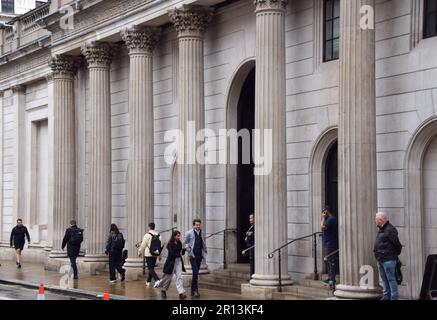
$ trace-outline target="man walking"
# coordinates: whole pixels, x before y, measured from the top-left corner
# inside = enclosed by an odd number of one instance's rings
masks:
[[[75,220],[70,220],[70,227],[66,229],[64,237],[62,243],[62,251],[67,245],[67,254],[70,260],[72,270],[74,279],[78,279],[78,272],[76,260],[79,255],[81,244],[83,241],[83,230],[77,227],[77,224]]]
[[[207,250],[205,236],[201,228],[201,220],[196,218],[193,222],[193,229],[187,232],[185,236],[184,245],[187,250],[189,256],[190,262],[192,269],[192,275],[191,296],[196,298],[200,297],[198,290],[198,276],[202,261],[202,259],[206,259],[207,254]]]
[[[21,255],[24,248],[25,243],[25,239],[26,237],[29,244],[30,242],[30,236],[28,230],[23,224],[23,223],[22,219],[17,219],[17,225],[12,229],[10,237],[10,247],[14,246],[16,255],[16,264],[17,268],[21,268]]]
[[[324,210],[322,211],[321,228],[323,233],[323,237],[324,257],[326,257],[328,277],[324,284],[328,285],[333,288],[334,288],[336,284],[337,262],[338,253],[335,251],[338,251],[338,225],[336,217],[332,215],[331,211],[329,206],[325,206]]]
[[[401,253],[402,249],[402,245],[399,240],[397,229],[389,222],[388,215],[385,213],[381,212],[376,214],[375,221],[376,224],[379,229],[374,246],[374,252],[378,265],[379,273],[383,283],[383,300],[398,300],[398,285],[396,275],[396,268],[398,257]]]
[[[253,213],[249,215],[249,221],[250,225],[251,225],[249,229],[246,233],[245,241],[247,249],[249,249],[250,272],[250,277],[254,276],[255,270],[255,251],[254,247],[255,243],[255,220],[254,215]]]
[[[153,278],[156,286],[159,282],[159,278],[155,271],[155,268],[158,256],[160,255],[161,250],[159,236],[160,236],[155,230],[155,223],[151,222],[148,226],[149,226],[149,231],[144,235],[143,240],[139,248],[138,253],[139,257],[145,256],[146,262],[148,269],[149,273],[146,282],[146,286],[149,287]],[[159,241],[158,249],[152,247],[152,239],[154,243]]]

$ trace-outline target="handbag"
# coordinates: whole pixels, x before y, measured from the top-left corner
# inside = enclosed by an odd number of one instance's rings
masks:
[[[399,285],[401,285],[403,281],[403,276],[401,268],[402,268],[402,262],[398,259],[396,263],[396,273],[395,271],[397,283]]]

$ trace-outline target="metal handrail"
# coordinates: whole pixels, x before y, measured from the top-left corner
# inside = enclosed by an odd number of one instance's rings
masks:
[[[244,250],[243,250],[241,254],[244,255],[249,251],[255,248],[255,244],[254,246],[252,246]]]
[[[306,239],[313,238],[313,244],[314,266],[314,280],[319,280],[319,277],[317,267],[317,236],[324,234],[321,232],[315,232],[315,233],[295,239],[294,239],[290,241],[278,248],[268,254],[268,258],[271,259],[275,256],[275,253],[278,253],[278,267],[279,285],[278,292],[282,292],[282,269],[281,263],[282,265],[282,259],[281,250],[298,241],[304,240]]]
[[[327,261],[328,258],[338,253],[339,253],[340,250],[338,249],[336,250],[331,253],[327,255],[322,259],[325,261]]]
[[[213,237],[214,236],[219,235],[223,233],[223,269],[227,269],[226,252],[226,235],[229,231],[230,232],[236,233],[238,231],[235,229],[226,228],[218,232],[209,235],[204,239],[208,239]]]

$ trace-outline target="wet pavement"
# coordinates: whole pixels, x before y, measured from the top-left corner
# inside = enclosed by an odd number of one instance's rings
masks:
[[[38,290],[34,290],[15,285],[0,285],[0,301],[5,300],[37,300],[38,294]],[[44,300],[84,300],[66,295],[54,294],[46,292],[44,295]]]
[[[43,264],[23,263],[21,269],[16,268],[15,262],[9,261],[0,261],[0,280],[11,281],[17,281],[21,283],[32,284],[36,285],[41,284],[47,286],[81,290],[98,295],[103,295],[104,292],[108,292],[112,295],[122,296],[129,299],[161,300],[160,292],[152,287],[145,288],[144,280],[119,282],[118,280],[115,284],[109,284],[109,278],[107,274],[97,275],[79,275],[79,280],[74,280],[63,274],[51,271],[44,270]],[[212,290],[204,289],[200,291],[201,296],[200,300],[242,300],[241,295]],[[178,294],[173,280],[167,295],[167,300],[178,300]],[[4,290],[8,293],[5,295],[7,299],[10,296],[14,298],[13,288],[7,286]],[[31,291],[28,298],[32,299],[32,294],[36,300],[37,289]],[[68,300],[70,298],[56,294],[50,297],[55,298],[64,298]],[[3,284],[0,285],[0,297],[3,296]],[[23,295],[27,295],[27,289],[18,289],[23,291]]]

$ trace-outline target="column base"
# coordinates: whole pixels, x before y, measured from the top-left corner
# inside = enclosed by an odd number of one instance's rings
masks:
[[[65,251],[53,250],[52,250],[49,255],[49,258],[53,259],[60,258],[66,258],[68,257],[66,252]]]
[[[129,281],[137,281],[143,274],[143,259],[135,258],[128,259],[130,258],[128,258],[123,266],[123,267],[126,271],[126,280]]]
[[[107,256],[103,254],[99,254],[101,255],[95,254],[97,255],[85,255],[84,260],[84,262],[108,262],[108,256]]]
[[[273,296],[277,289],[276,287],[269,287],[255,286],[251,284],[242,284],[241,287],[241,293],[242,297],[246,299],[263,300],[273,300]]]
[[[367,289],[357,286],[342,285],[338,285],[335,290],[334,295],[336,299],[353,300],[380,300],[382,296],[382,292],[380,288]]]
[[[254,274],[251,279],[250,282],[250,286],[269,287],[278,288],[279,286],[279,277],[276,275],[264,275]],[[284,286],[288,286],[293,285],[293,281],[292,281],[290,276],[288,275],[283,275],[281,279],[281,285]]]

